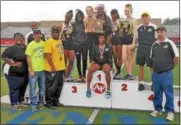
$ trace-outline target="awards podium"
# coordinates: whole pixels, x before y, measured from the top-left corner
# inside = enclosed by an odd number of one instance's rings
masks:
[[[153,97],[154,97],[153,93],[150,89],[150,87],[145,87],[149,89],[147,89],[142,91],[138,91],[138,81],[134,80],[129,81],[127,80],[113,80],[112,78],[113,76],[111,71],[111,87],[110,89],[111,93],[111,97],[108,99],[105,98],[105,95],[107,87],[105,79],[105,75],[103,71],[99,70],[100,71],[96,71],[93,75],[93,78],[91,82],[91,90],[92,94],[90,98],[86,97],[87,84],[86,83],[66,82],[64,84],[61,95],[59,99],[60,103],[64,104],[65,106],[86,107],[97,108],[118,109],[140,110],[152,111],[154,110],[153,105]],[[174,102],[175,112],[179,112],[180,105],[179,90],[174,90]],[[10,103],[8,94],[5,96],[1,97],[1,102],[4,103]],[[166,100],[165,95],[163,95],[163,108]]]

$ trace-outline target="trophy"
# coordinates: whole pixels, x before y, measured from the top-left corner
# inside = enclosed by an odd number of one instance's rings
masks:
[[[86,28],[86,32],[91,33],[95,32],[96,23],[96,19],[94,20],[88,21],[87,24]]]
[[[98,33],[104,33],[103,27],[104,23],[104,20],[100,19],[97,19],[96,23],[95,32]]]

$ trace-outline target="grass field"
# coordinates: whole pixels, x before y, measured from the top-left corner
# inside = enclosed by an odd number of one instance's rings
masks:
[[[86,124],[88,119],[93,111],[93,109],[89,108],[71,108],[69,107],[59,108],[54,111],[46,109],[45,110],[34,113],[31,112],[30,107],[23,109],[25,110],[17,111],[13,111],[9,109],[10,106],[6,104],[1,104],[1,123],[4,124],[6,123],[11,124],[21,124],[19,123],[26,124],[77,124]],[[100,110],[93,124],[134,124],[179,124],[179,120],[180,114],[176,112],[176,116],[174,121],[172,122],[168,122],[164,120],[165,115],[161,116],[157,118],[151,118],[149,115],[150,112],[142,111],[119,110],[104,109],[100,109]],[[8,95],[8,87],[6,81],[6,80],[2,72],[1,73],[1,96]],[[178,64],[174,71],[174,85],[180,85],[179,80],[179,70],[180,68]],[[144,70],[145,74],[145,81],[151,82],[151,73],[149,68],[145,68]],[[136,65],[133,72],[134,76],[138,76],[138,68],[140,68]],[[72,77],[77,77],[77,71],[75,67],[72,73]],[[122,71],[123,75],[125,75],[126,72],[124,67]],[[4,51],[4,48],[1,48],[1,52]],[[1,67],[3,62],[4,61],[1,61]]]

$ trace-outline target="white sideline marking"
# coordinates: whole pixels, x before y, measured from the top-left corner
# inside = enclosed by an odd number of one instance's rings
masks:
[[[99,109],[94,109],[94,110],[89,118],[87,123],[85,124],[92,124],[94,121],[99,111]]]

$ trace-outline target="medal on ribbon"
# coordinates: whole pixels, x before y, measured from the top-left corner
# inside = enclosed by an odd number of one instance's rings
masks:
[[[100,48],[100,58],[103,59],[104,48]]]

